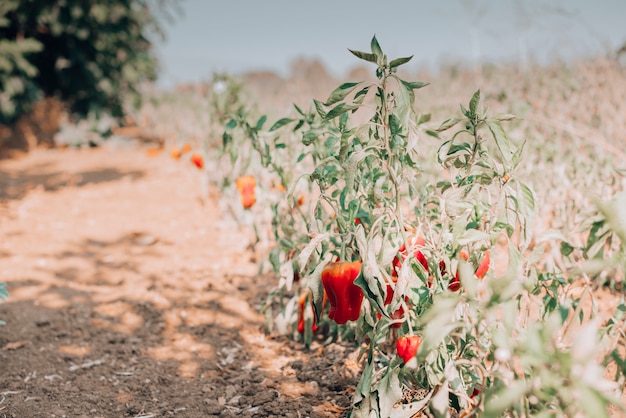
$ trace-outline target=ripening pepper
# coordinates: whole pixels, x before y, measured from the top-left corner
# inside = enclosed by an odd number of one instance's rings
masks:
[[[388,282],[386,289],[386,298],[385,296],[384,306],[391,304],[394,295],[394,291],[392,286]],[[391,320],[395,320],[403,318],[404,314],[404,309],[401,305],[392,315],[391,313]],[[402,325],[402,323],[393,323],[390,328],[400,328]],[[376,317],[380,320],[382,316],[379,312]],[[409,298],[405,297],[405,302],[409,302]]]
[[[489,269],[490,263],[490,254],[489,250],[485,250],[484,256],[475,273],[476,277],[480,279],[484,278],[485,275]]]
[[[425,247],[425,241],[423,237],[417,237],[413,236],[408,238],[408,242],[411,247],[415,249],[414,254],[415,258],[417,259],[427,272],[429,272],[429,268],[428,263],[425,256],[419,249]],[[404,243],[398,250],[402,257],[401,261],[398,256],[394,257],[393,261],[392,276],[397,277],[398,272],[403,262],[407,257],[407,251],[406,246]]]
[[[236,189],[240,192],[241,200],[243,207],[247,209],[251,207],[255,204],[256,200],[255,193],[256,181],[254,177],[249,175],[239,177],[236,181]]]
[[[480,279],[484,278],[485,275],[489,269],[490,263],[490,255],[489,250],[486,250],[483,258],[481,262],[475,272],[475,276]],[[458,291],[461,287],[458,270],[455,275],[451,280],[447,288],[452,291]],[[459,257],[465,261],[469,259],[468,253],[464,251],[459,252]],[[440,264],[440,268],[442,268],[442,275],[445,274],[445,264]]]
[[[182,148],[180,152],[184,154],[190,152],[192,148],[190,144],[189,143],[185,143]]]
[[[172,147],[170,151],[170,156],[174,159],[179,159],[181,156],[181,150],[177,147]]]
[[[298,319],[297,330],[300,334],[304,334],[305,328],[305,319],[304,317],[306,300],[308,295],[304,294],[299,298],[299,312]],[[315,318],[314,316],[312,326],[311,328],[313,332],[316,332],[318,328],[316,324]]]
[[[360,315],[361,306],[364,296],[361,288],[353,283],[360,274],[362,264],[360,260],[352,262],[337,262],[328,264],[322,272],[322,283],[331,306],[328,316],[338,324],[344,324],[348,321],[356,321]]]
[[[202,169],[203,167],[203,159],[202,155],[198,154],[192,154],[190,160],[198,169]]]
[[[422,341],[420,337],[416,335],[412,335],[408,336],[402,336],[397,339],[396,344],[396,349],[398,354],[403,360],[405,364],[409,362],[416,354],[420,346]]]

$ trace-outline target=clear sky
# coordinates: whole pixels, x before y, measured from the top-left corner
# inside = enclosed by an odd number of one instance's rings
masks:
[[[341,76],[358,62],[346,48],[369,51],[369,43],[374,33],[389,58],[414,55],[413,68],[420,66],[436,69],[442,62],[459,61],[468,62],[510,60],[533,57],[541,61],[556,57],[565,58],[584,54],[605,53],[626,43],[626,0],[323,0],[181,0],[175,23],[165,25],[168,40],[159,44],[157,50],[163,68],[158,85],[168,87],[180,82],[189,82],[209,79],[213,72],[224,71],[235,74],[253,70],[269,70],[285,75],[289,73],[290,63],[299,57],[320,59],[333,75]]]

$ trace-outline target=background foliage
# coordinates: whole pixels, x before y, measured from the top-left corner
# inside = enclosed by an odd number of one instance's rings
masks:
[[[162,35],[159,17],[168,16],[171,3],[166,1],[132,0],[109,0],[105,1],[85,0],[35,0],[29,1],[7,0],[0,3],[0,123],[10,123],[29,110],[33,102],[42,97],[57,97],[66,104],[71,112],[83,117],[90,112],[110,111],[114,116],[122,116],[125,99],[139,100],[138,89],[143,81],[156,79],[157,62],[152,46],[152,40]]]

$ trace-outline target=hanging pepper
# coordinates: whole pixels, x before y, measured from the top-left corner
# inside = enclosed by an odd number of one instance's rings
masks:
[[[419,249],[425,247],[425,242],[424,238],[420,236],[418,237],[413,236],[408,239],[409,246],[415,249],[414,254],[415,258],[417,259],[427,272],[429,272],[429,268],[428,263],[425,256]],[[407,257],[407,249],[405,244],[402,244],[398,251],[402,255],[402,260],[396,255],[393,260],[392,276],[397,277],[399,268],[401,268],[402,264]]]
[[[484,278],[485,275],[489,269],[490,265],[490,254],[489,250],[485,250],[484,257],[475,273],[476,277],[480,279]]]
[[[241,200],[243,207],[247,209],[251,207],[255,204],[256,200],[255,193],[256,181],[254,177],[250,175],[239,177],[236,181],[236,189],[240,192]]]
[[[489,269],[490,263],[490,255],[489,250],[486,250],[483,258],[481,262],[475,272],[475,276],[482,280]],[[460,290],[460,282],[458,270],[448,285],[448,289],[454,292]],[[460,258],[465,261],[468,261],[469,257],[468,253],[462,250],[459,254]],[[442,271],[442,277],[445,273],[445,265],[440,263],[441,273]]]
[[[322,283],[328,297],[331,307],[328,316],[338,324],[344,324],[348,321],[356,321],[360,315],[361,306],[364,296],[361,288],[354,283],[355,279],[359,276],[362,264],[360,260],[352,262],[339,262],[331,263],[322,270]]]
[[[198,169],[202,169],[204,167],[204,163],[202,155],[196,153],[191,155],[190,160]]]
[[[305,306],[307,298],[307,294],[303,294],[299,300],[299,314],[298,319],[297,330],[300,334],[304,334],[305,328],[305,320],[304,316]],[[318,328],[316,324],[315,318],[314,316],[312,326],[311,328],[313,332],[316,332]]]
[[[416,335],[412,335],[408,336],[402,336],[397,339],[396,344],[396,349],[398,354],[403,360],[405,364],[409,362],[416,354],[420,346],[422,341],[420,337]]]
[[[388,282],[386,289],[386,295],[384,303],[384,306],[391,304],[394,295],[394,291],[392,286]],[[404,314],[404,309],[401,305],[392,315],[391,313],[391,320],[395,320],[403,318]],[[400,328],[403,324],[399,322],[391,324],[391,328]],[[380,313],[377,313],[378,320],[380,320],[382,316]],[[405,297],[405,302],[409,302],[409,298]]]
[[[172,147],[170,151],[170,156],[174,159],[179,159],[181,156],[181,150],[177,147]]]

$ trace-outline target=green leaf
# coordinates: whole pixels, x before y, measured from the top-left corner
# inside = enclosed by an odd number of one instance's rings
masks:
[[[572,245],[564,241],[562,241],[560,247],[560,251],[563,256],[568,256],[573,252],[574,248]]]
[[[420,324],[424,327],[422,334],[423,336],[423,341],[417,354],[421,358],[440,345],[449,334],[458,327],[462,326],[462,322],[456,321],[450,316],[450,312],[454,312],[458,303],[458,295],[454,294],[436,294],[433,298],[433,303],[428,311],[423,314],[419,319]]]
[[[517,149],[513,155],[511,161],[512,168],[516,168],[521,160],[521,158],[526,141],[524,140],[520,146]]]
[[[361,374],[361,379],[354,395],[354,402],[356,403],[364,399],[368,399],[369,398],[372,385],[373,371],[373,362],[368,362],[364,368]]]
[[[325,107],[323,103],[315,99],[313,99],[313,100],[316,110],[320,117],[325,118],[326,116],[326,111]]]
[[[322,259],[307,279],[306,286],[311,290],[314,310],[316,320],[319,320],[323,307],[324,290],[321,278],[322,272],[326,266],[332,259],[332,253],[328,252],[323,260]],[[301,266],[302,269],[305,266]]]
[[[369,62],[376,63],[377,63],[377,59],[376,55],[359,51],[348,49],[352,54],[361,59]]]
[[[435,131],[436,132],[442,132],[447,130],[453,127],[458,124],[462,120],[457,118],[451,118],[453,119],[448,119],[441,124]]]
[[[584,416],[593,417],[604,417],[608,418],[610,416],[607,411],[609,403],[595,388],[589,387],[583,387],[579,389],[581,395],[580,400],[580,404],[584,412]]]
[[[367,86],[357,92],[354,97],[354,104],[358,104],[358,105],[362,104],[371,86]]]
[[[513,145],[510,141],[502,127],[499,121],[491,120],[486,120],[487,125],[492,134],[498,148],[502,156],[503,160],[507,165],[511,163],[515,150]]]
[[[231,119],[225,126],[225,129],[228,130],[234,129],[237,125],[237,123],[235,119]]]
[[[531,188],[524,183],[518,182],[520,189],[522,200],[527,209],[524,214],[530,215],[531,212],[535,210],[535,200],[534,193]]]
[[[269,132],[275,131],[276,130],[287,124],[288,124],[294,121],[294,119],[288,118],[281,118],[270,127]]]
[[[330,120],[347,112],[355,109],[359,108],[359,105],[355,104],[340,103],[328,112],[324,118],[326,120]]]
[[[330,106],[342,100],[356,88],[360,83],[349,82],[341,85],[334,90],[330,95],[325,103],[326,106]]]
[[[329,238],[329,236],[327,233],[317,235],[313,238],[311,240],[301,251],[298,257],[298,265],[303,267],[307,265],[313,252],[316,250],[319,245]]]
[[[303,125],[304,125],[305,121],[304,119],[300,119],[297,124],[296,124],[292,130],[294,132],[298,131]]]
[[[424,410],[429,403],[433,392],[431,390],[424,399],[406,404],[401,404],[394,408],[389,416],[391,418],[410,418],[416,416],[421,416],[417,414]]]
[[[400,80],[403,85],[408,89],[410,90],[414,90],[422,88],[429,85],[431,83],[417,81],[409,82],[402,80]]]
[[[431,403],[433,411],[437,417],[449,417],[449,385],[446,380],[443,384],[438,387],[436,392],[432,398]]]
[[[435,131],[430,130],[426,130],[425,133],[430,136],[440,140],[441,139],[437,132]]]
[[[264,116],[261,116],[259,120],[258,120],[255,128],[257,131],[260,130],[267,119],[266,115],[262,115]]]
[[[417,125],[421,125],[421,124],[429,122],[431,119],[431,114],[429,113],[420,115],[417,121]]]
[[[377,60],[382,60],[383,54],[384,56],[382,49],[379,44],[377,40],[375,35],[374,35],[371,41],[371,50],[374,55],[379,59]]]
[[[297,112],[302,116],[306,116],[306,115],[297,104],[294,103],[293,105]]]
[[[390,417],[394,404],[395,404],[402,399],[402,388],[400,380],[398,376],[399,370],[398,366],[393,368],[388,368],[386,373],[381,379],[377,389],[379,401],[379,412],[382,417]]]
[[[304,133],[302,137],[302,141],[303,145],[307,146],[311,145],[311,143],[317,139],[317,135],[315,131],[311,130],[309,130]]]
[[[499,114],[494,116],[491,118],[500,121],[510,121],[518,118],[517,117],[517,116],[513,114]]]
[[[405,88],[406,89],[399,89],[398,94],[398,98],[397,115],[400,121],[402,126],[408,126],[411,113],[413,109],[414,97],[413,91]]]
[[[466,229],[463,233],[458,239],[458,245],[466,245],[470,243],[486,240],[489,240],[490,235],[483,231],[475,229]]]
[[[469,106],[469,111],[471,115],[477,115],[477,111],[480,103],[480,90],[477,90],[474,94],[470,101]]]
[[[408,62],[413,58],[413,54],[412,56],[400,58],[395,59],[391,61],[389,65],[391,69],[392,68],[395,68]]]

